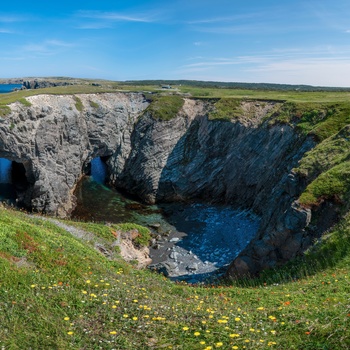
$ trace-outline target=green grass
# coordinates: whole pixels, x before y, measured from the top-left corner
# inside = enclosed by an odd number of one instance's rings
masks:
[[[73,96],[73,97],[75,101],[75,106],[78,111],[82,112],[84,108],[83,104],[81,100],[81,99],[76,96]]]
[[[92,108],[97,109],[99,108],[99,104],[95,102],[90,100],[89,103]]]
[[[209,119],[212,120],[229,120],[237,118],[241,116],[243,112],[242,113],[241,104],[242,100],[240,99],[228,98],[221,98],[215,103],[214,104],[214,110],[209,113]]]
[[[80,241],[50,222],[28,217],[22,213],[0,208],[0,324],[0,345],[6,349],[162,349],[253,349],[346,349],[350,347],[349,328],[350,315],[349,304],[349,250],[349,219],[338,226],[318,248],[309,253],[307,262],[295,261],[293,267],[274,270],[262,276],[260,280],[235,282],[236,285],[196,287],[173,283],[161,276],[147,271],[139,271],[119,259],[109,260],[97,252],[87,243]],[[109,229],[103,225],[86,223],[84,227],[100,233],[102,238]]]
[[[154,119],[166,121],[170,120],[175,117],[176,117],[178,113],[182,107],[184,103],[184,101],[182,97],[178,95],[167,95],[163,96],[157,95],[151,95],[151,103],[147,108],[145,112],[150,113]]]

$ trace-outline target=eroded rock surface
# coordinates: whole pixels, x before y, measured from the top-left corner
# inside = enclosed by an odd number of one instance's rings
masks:
[[[288,260],[301,252],[311,243],[305,229],[310,221],[310,211],[298,207],[296,201],[304,186],[291,171],[303,154],[314,146],[313,140],[301,136],[289,125],[264,123],[264,116],[275,107],[276,102],[266,102],[263,107],[254,107],[257,112],[232,121],[208,121],[208,111],[212,107],[208,101],[187,99],[177,116],[169,121],[156,120],[146,110],[148,103],[142,94],[128,93],[108,93],[70,96],[39,95],[26,98],[32,106],[25,106],[18,102],[11,105],[11,115],[0,119],[0,156],[23,164],[29,184],[28,188],[19,195],[19,200],[38,211],[63,216],[69,215],[75,204],[73,192],[87,165],[92,158],[99,156],[108,158],[107,162],[110,183],[131,193],[149,203],[160,201],[188,201],[200,199],[206,202],[226,203],[236,208],[249,209],[261,217],[261,226],[254,240],[231,265],[228,272],[230,276],[239,276],[256,273],[262,269]],[[245,103],[241,109],[251,111],[252,106]]]

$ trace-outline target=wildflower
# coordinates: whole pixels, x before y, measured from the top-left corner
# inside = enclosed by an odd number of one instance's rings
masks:
[[[200,344],[203,345],[205,344],[205,341],[200,341]]]
[[[223,343],[222,342],[218,342],[214,345],[218,348],[218,347],[222,347],[223,345]]]
[[[239,337],[239,334],[230,334],[229,337],[234,338]]]
[[[136,317],[131,318],[135,321],[139,318]]]
[[[184,329],[182,330],[186,331],[190,328],[186,326],[182,328]]]
[[[198,332],[194,332],[194,336],[199,336],[200,334],[200,332],[196,331]]]
[[[72,331],[68,331],[67,334],[69,335],[73,335],[75,333]]]
[[[86,283],[89,284],[92,282],[89,280],[87,280]]]
[[[115,309],[118,307],[115,305],[113,305],[112,308]]]
[[[264,310],[264,307],[259,307],[256,309],[260,311]]]
[[[273,335],[277,333],[276,332],[275,330],[271,330],[271,332]]]
[[[68,317],[64,317],[64,320],[68,321],[70,318]]]
[[[216,321],[221,324],[222,323],[227,323],[227,320],[218,319],[220,320]]]
[[[125,315],[124,313],[123,318],[128,318],[129,317],[126,313]]]
[[[110,334],[113,335],[117,334],[117,332],[115,331],[110,331]]]
[[[83,290],[82,293],[83,294],[87,294],[87,291]]]
[[[238,346],[233,346],[232,349],[237,350],[238,348]]]
[[[241,318],[237,317],[235,319],[236,322],[240,321],[240,319]]]

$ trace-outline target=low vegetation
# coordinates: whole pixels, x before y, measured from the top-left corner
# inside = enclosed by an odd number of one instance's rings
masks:
[[[164,95],[166,96],[158,95],[150,95],[149,97],[151,104],[147,107],[146,112],[151,114],[153,118],[160,120],[167,121],[175,117],[178,113],[182,107],[184,103],[184,101],[182,97],[178,95]]]
[[[340,222],[301,257],[280,268],[263,272],[258,279],[230,282],[222,281],[221,285],[190,285],[174,283],[159,275],[146,270],[141,271],[123,261],[116,251],[111,259],[94,250],[92,242],[82,241],[52,222],[1,206],[0,214],[0,348],[9,349],[191,349],[211,350],[218,349],[350,349],[350,215],[344,212]],[[241,101],[247,99],[280,100],[279,107],[264,120],[266,128],[283,122],[294,126],[300,131],[300,137],[312,137],[317,145],[306,154],[294,170],[308,185],[299,199],[300,204],[314,208],[327,199],[347,209],[350,201],[350,115],[349,91],[272,91],[235,89],[225,87],[218,89],[211,86],[180,85],[177,91],[201,98],[214,98],[210,118],[221,120],[233,119],[241,114]],[[27,106],[26,97],[40,93],[67,94],[106,92],[121,90],[132,91],[137,88],[127,84],[108,84],[102,86],[76,85],[37,90],[21,91],[0,95],[0,116],[5,116],[10,112],[9,103],[18,101]],[[147,245],[150,238],[149,230],[131,223],[107,226],[102,224],[74,222],[64,222],[88,231],[109,247],[115,240],[115,231],[139,231],[134,243],[140,246]],[[148,94],[151,102],[147,110],[155,119],[169,120],[178,114],[185,100],[179,95]],[[158,91],[160,86],[141,86],[148,91]],[[76,97],[76,109],[82,110],[81,100]],[[90,107],[97,108],[91,101]]]
[[[0,345],[6,349],[164,349],[292,349],[346,349],[350,346],[349,327],[350,317],[349,300],[350,226],[348,220],[339,225],[319,247],[308,255],[308,261],[296,261],[287,268],[270,271],[257,280],[236,282],[227,286],[190,286],[171,282],[160,275],[146,271],[138,271],[118,258],[110,260],[94,250],[88,242],[80,241],[61,228],[51,222],[8,209],[2,208],[0,212],[0,323]],[[112,228],[96,223],[76,223],[92,230],[100,239],[113,240]],[[130,230],[130,223],[124,227]]]

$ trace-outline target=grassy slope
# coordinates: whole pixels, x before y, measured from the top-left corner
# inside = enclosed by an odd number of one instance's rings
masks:
[[[145,271],[139,272],[121,261],[108,261],[85,243],[79,241],[51,223],[29,218],[21,213],[0,209],[0,344],[7,349],[41,348],[46,349],[147,349],[160,348],[183,349],[237,348],[320,349],[346,349],[350,347],[349,330],[349,267],[350,259],[349,240],[350,220],[347,216],[329,236],[316,252],[310,252],[304,261],[295,261],[283,268],[263,274],[259,281],[239,283],[235,286],[216,288],[193,288],[173,284],[159,276]],[[181,87],[183,91],[199,97],[264,99],[288,101],[267,121],[271,124],[284,122],[296,125],[303,134],[312,134],[318,141],[318,146],[304,157],[295,171],[307,178],[310,183],[300,200],[306,205],[316,205],[321,199],[337,196],[344,201],[349,200],[350,186],[348,174],[349,144],[348,125],[350,121],[349,93],[266,92],[224,89],[201,89]],[[6,104],[33,94],[44,93],[71,94],[131,89],[119,85],[110,90],[106,87],[93,87],[87,85],[19,92],[0,96],[0,111],[6,111]],[[234,105],[234,116],[241,111],[235,101],[223,101],[217,105],[219,119],[225,119],[226,109]],[[88,228],[109,242],[109,229],[89,223]],[[151,92],[153,87],[146,87]]]
[[[350,346],[349,329],[350,314],[349,305],[349,244],[339,243],[349,241],[349,225],[340,226],[324,246],[340,254],[331,260],[323,248],[324,259],[316,258],[324,263],[315,270],[306,270],[315,264],[295,263],[292,275],[284,270],[278,270],[262,277],[262,281],[244,282],[235,286],[208,288],[176,285],[156,274],[145,271],[138,271],[118,259],[111,261],[94,251],[88,243],[81,242],[51,223],[26,216],[22,213],[0,208],[0,345],[8,349],[148,349],[209,349],[213,348],[234,349],[301,349],[345,349]],[[95,224],[88,224],[92,231],[108,239],[108,228]],[[294,281],[281,282],[282,275]],[[280,284],[272,284],[277,279]]]

